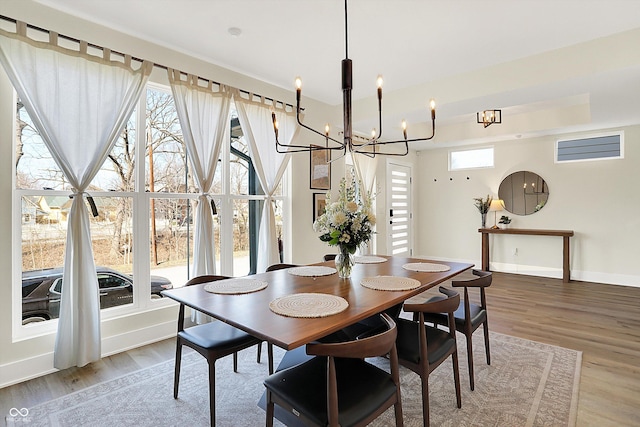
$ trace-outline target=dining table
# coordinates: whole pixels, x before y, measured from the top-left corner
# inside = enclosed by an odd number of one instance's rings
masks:
[[[471,268],[474,264],[392,256],[373,255],[357,257],[349,278],[339,278],[335,269],[335,263],[331,261],[311,265],[308,273],[303,270],[298,274],[291,268],[250,275],[242,278],[263,284],[258,290],[234,293],[219,293],[203,284],[162,291],[163,295],[284,349],[291,350],[331,334],[343,328],[390,308]],[[274,303],[297,294],[305,294],[309,296],[339,297],[341,303],[340,312],[325,315],[309,313],[309,317],[299,317],[275,311]],[[416,284],[410,289],[392,290],[377,290],[362,284],[379,277]],[[308,300],[301,300],[300,304],[314,304]]]
[[[440,284],[473,267],[474,264],[393,256],[372,255],[355,257],[355,262],[349,278],[340,278],[335,267],[335,260],[304,266],[281,269],[253,275],[163,291],[163,295],[287,350],[277,367],[277,371],[302,363],[311,358],[305,351],[305,344],[321,339],[388,309],[401,304],[406,300]],[[286,425],[292,427],[303,425],[293,413],[276,406],[274,416]],[[256,405],[266,410],[266,393],[263,394]]]

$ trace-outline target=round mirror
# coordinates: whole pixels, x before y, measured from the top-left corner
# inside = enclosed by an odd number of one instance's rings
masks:
[[[519,171],[511,174],[503,179],[499,187],[498,195],[499,199],[503,200],[505,208],[508,212],[518,215],[527,215],[535,213],[544,207],[547,202],[549,195],[549,189],[545,180],[535,173],[528,171]]]

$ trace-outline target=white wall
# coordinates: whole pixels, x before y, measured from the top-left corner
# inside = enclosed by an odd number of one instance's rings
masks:
[[[547,205],[536,214],[525,216],[508,215],[514,219],[510,227],[574,230],[576,236],[571,238],[571,279],[617,284],[640,286],[640,274],[637,269],[638,239],[640,235],[640,198],[636,196],[635,186],[640,175],[640,126],[625,127],[625,159],[554,164],[554,143],[559,137],[552,136],[495,143],[495,168],[448,172],[447,149],[421,151],[418,158],[418,180],[420,215],[418,223],[417,254],[438,258],[470,261],[481,267],[481,235],[477,231],[481,224],[480,215],[473,204],[473,197],[497,196],[499,185],[503,178],[515,171],[526,170],[538,173],[549,185],[550,195]],[[503,271],[554,277],[561,277],[562,265],[562,238],[554,237],[500,235],[490,237],[492,270]],[[487,217],[487,226],[493,225],[493,213]],[[569,134],[561,137],[577,137],[590,134]],[[517,247],[518,255],[513,254]]]

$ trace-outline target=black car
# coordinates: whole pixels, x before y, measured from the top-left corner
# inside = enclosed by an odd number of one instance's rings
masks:
[[[27,324],[33,322],[53,319],[59,317],[60,301],[62,285],[62,268],[56,268],[22,272],[22,323]],[[100,296],[100,309],[133,303],[133,280],[131,276],[106,267],[96,267]],[[162,298],[161,291],[174,287],[169,279],[159,276],[150,276],[152,298]]]

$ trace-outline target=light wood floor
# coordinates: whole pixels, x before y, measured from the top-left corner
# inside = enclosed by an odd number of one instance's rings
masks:
[[[488,292],[490,330],[502,333],[582,351],[583,357],[578,408],[578,426],[640,426],[640,288],[606,285],[584,282],[572,282],[564,285],[561,280],[495,273],[493,283]],[[85,367],[69,369],[9,387],[0,390],[0,414],[4,417],[12,407],[28,407],[112,378],[174,358],[174,339],[161,342],[109,357]]]

